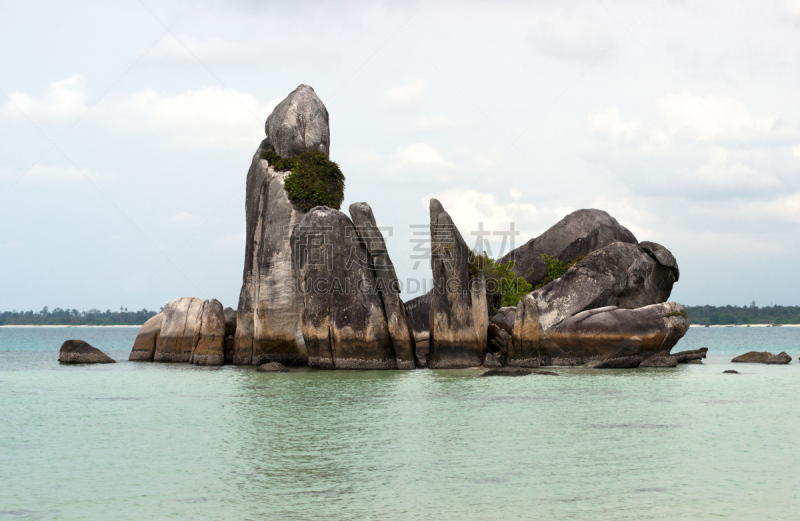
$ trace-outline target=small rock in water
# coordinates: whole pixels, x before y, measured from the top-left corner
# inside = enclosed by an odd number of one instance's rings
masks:
[[[282,364],[278,362],[272,362],[270,363],[266,363],[259,366],[256,370],[259,372],[289,372],[287,368]]]
[[[776,356],[769,352],[758,352],[752,351],[739,356],[733,359],[732,362],[737,363],[752,363],[775,364],[787,364],[791,362],[791,358],[787,353],[782,352]]]
[[[115,363],[115,361],[98,349],[95,348],[86,342],[81,340],[68,340],[61,346],[59,357],[59,362],[65,364],[83,364],[106,363]]]
[[[726,370],[722,373],[729,374],[739,374],[738,371],[734,370]]]
[[[686,364],[697,364],[702,365],[703,363],[701,359],[693,359],[688,361],[687,360]]]
[[[497,376],[510,376],[514,377],[519,376],[525,376],[533,374],[546,375],[558,376],[558,374],[553,372],[516,367],[499,367],[501,368],[492,369],[479,375],[480,377]]]

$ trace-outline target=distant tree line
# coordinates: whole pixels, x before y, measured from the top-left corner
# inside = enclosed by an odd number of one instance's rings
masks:
[[[75,309],[68,309],[56,308],[51,311],[46,305],[41,311],[7,311],[0,313],[0,325],[90,325],[141,325],[150,318],[154,316],[159,312],[145,309],[138,311],[130,311],[126,308],[122,308],[118,311],[91,309],[87,311],[79,311]]]
[[[695,306],[685,306],[691,324],[702,325],[722,325],[771,324],[800,324],[800,306],[770,306],[758,307],[754,301],[748,306]]]

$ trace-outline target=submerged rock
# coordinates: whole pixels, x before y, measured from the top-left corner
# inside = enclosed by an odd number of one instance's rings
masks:
[[[58,361],[63,364],[79,364],[116,363],[114,360],[101,351],[82,340],[67,340],[61,345]]]
[[[334,369],[388,369],[397,367],[394,350],[380,295],[376,291],[375,273],[367,262],[367,250],[351,220],[343,213],[323,205],[312,209],[294,229],[291,238],[291,245],[295,255],[295,272],[300,284],[303,303],[300,319],[303,336],[308,354],[308,364],[314,367]]]
[[[500,367],[480,374],[481,377],[500,376],[509,376],[514,377],[521,376],[525,376],[533,374],[544,375],[558,376],[557,373],[548,371],[517,367]]]
[[[723,374],[739,374],[739,372],[735,370],[727,370],[723,371]]]
[[[518,276],[522,276],[534,286],[547,276],[547,265],[541,254],[545,254],[562,261],[565,265],[573,260],[618,241],[634,244],[638,242],[633,234],[605,211],[594,209],[582,209],[569,214],[542,234],[510,252],[499,260],[503,263],[515,262],[513,270]]]
[[[262,372],[289,372],[289,370],[282,364],[278,362],[271,362],[260,365],[255,371]]]
[[[741,355],[733,359],[732,362],[737,363],[750,363],[775,364],[783,365],[791,363],[791,358],[787,353],[782,352],[776,356],[769,352],[760,352],[752,351],[742,355]]]
[[[469,272],[470,250],[449,215],[438,200],[430,199],[431,262],[434,284],[431,308],[429,367],[434,368],[459,368],[480,366],[483,362],[487,339],[488,316],[485,281],[482,271],[472,279]]]
[[[371,207],[365,202],[351,204],[349,212],[353,222],[369,254],[365,260],[373,268],[376,285],[376,290],[382,302],[395,354],[397,369],[415,369],[416,365],[414,335],[404,303],[400,297],[400,288],[394,267],[391,261],[381,232],[376,223]]]

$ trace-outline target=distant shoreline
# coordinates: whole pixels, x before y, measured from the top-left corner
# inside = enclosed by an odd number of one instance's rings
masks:
[[[133,328],[133,327],[141,329],[142,325],[0,325],[0,328]]]

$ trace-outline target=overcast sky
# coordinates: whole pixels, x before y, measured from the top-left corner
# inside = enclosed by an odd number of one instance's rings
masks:
[[[312,85],[330,112],[331,155],[347,177],[343,210],[353,202],[368,201],[380,225],[393,227],[389,247],[400,279],[423,279],[430,274],[429,261],[415,259],[414,225],[428,225],[428,198],[439,197],[469,242],[482,221],[485,230],[507,230],[512,220],[519,231],[516,246],[537,235],[574,209],[593,207],[607,210],[640,239],[662,243],[676,255],[682,272],[671,298],[686,304],[800,304],[800,242],[800,1],[758,2],[473,2],[245,2],[135,1],[87,3],[0,2],[0,267],[0,310],[53,308],[156,309],[180,295],[219,299],[226,306],[237,306],[245,248],[244,183],[252,156],[264,135],[264,121],[276,104],[301,83]],[[489,245],[499,255],[499,237]]]

